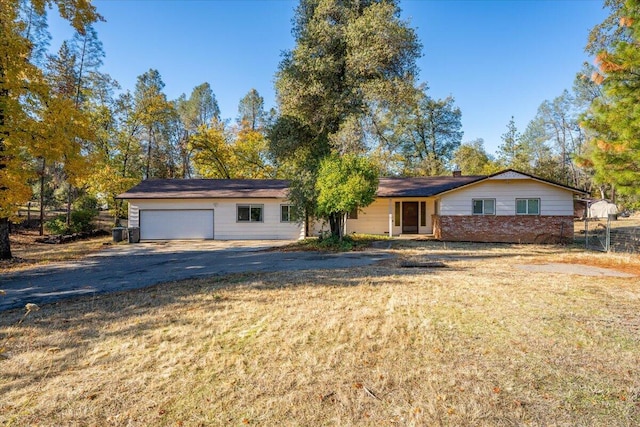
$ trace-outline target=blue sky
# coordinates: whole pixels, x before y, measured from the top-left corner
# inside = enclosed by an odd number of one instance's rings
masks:
[[[510,119],[514,115],[518,130],[523,131],[543,101],[560,95],[564,89],[571,89],[575,75],[590,58],[583,52],[589,30],[608,16],[600,0],[547,0],[455,1],[405,0],[400,2],[403,17],[416,30],[423,47],[423,56],[417,61],[421,71],[419,80],[428,84],[432,97],[442,98],[452,94],[462,111],[463,142],[483,137],[487,151],[494,153]],[[235,119],[239,100],[253,87],[264,97],[267,109],[275,105],[274,78],[283,51],[295,47],[291,31],[291,19],[298,1],[282,0],[93,0],[106,22],[95,25],[106,54],[102,70],[117,80],[124,89],[134,90],[137,76],[152,68],[159,71],[166,85],[165,90],[169,99],[174,99],[204,82],[209,82],[219,103],[223,118]],[[57,19],[52,11],[49,20],[53,50],[57,50],[62,40],[71,36],[68,24]]]

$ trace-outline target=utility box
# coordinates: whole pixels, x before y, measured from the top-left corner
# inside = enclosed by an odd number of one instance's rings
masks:
[[[126,229],[123,227],[115,227],[112,229],[113,241],[114,242],[120,242],[124,240],[125,236]]]
[[[140,241],[140,228],[138,227],[131,227],[129,228],[128,229],[128,243],[139,243]]]

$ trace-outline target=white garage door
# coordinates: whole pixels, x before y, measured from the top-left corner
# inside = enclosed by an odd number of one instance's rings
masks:
[[[191,239],[214,239],[214,210],[140,210],[140,236],[141,240],[168,240]]]

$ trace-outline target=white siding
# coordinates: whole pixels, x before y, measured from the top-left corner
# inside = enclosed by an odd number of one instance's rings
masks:
[[[131,227],[139,227],[139,211],[147,209],[160,210],[164,209],[169,210],[211,209],[215,210],[214,221],[214,239],[223,240],[246,240],[262,239],[269,240],[273,239],[288,240],[300,239],[304,233],[304,225],[294,223],[284,223],[280,221],[280,206],[288,203],[283,199],[186,199],[182,200],[168,199],[156,199],[152,200],[140,199],[131,199],[129,203],[129,223]],[[263,222],[236,222],[238,204],[263,205]]]
[[[426,226],[424,227],[420,226],[419,232],[422,234],[432,234],[433,232],[432,216],[435,214],[435,199],[427,199],[426,202]],[[422,221],[419,223],[422,224]]]
[[[573,216],[573,193],[569,190],[532,180],[494,180],[483,182],[442,195],[440,202],[440,215],[444,216],[453,215],[472,215],[472,199],[496,199],[496,215],[515,215],[516,209],[516,199],[525,198],[540,198],[541,216]]]
[[[137,206],[133,204],[129,200],[128,211],[128,218],[127,222],[129,227],[139,227],[139,210]]]
[[[388,234],[389,228],[389,199],[377,199],[370,205],[361,209],[358,213],[358,219],[347,219],[347,233],[370,234],[374,234],[379,235]]]

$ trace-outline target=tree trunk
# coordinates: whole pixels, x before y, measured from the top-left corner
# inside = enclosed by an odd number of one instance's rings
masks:
[[[304,237],[310,237],[310,217],[309,210],[305,208],[305,233]]]
[[[10,248],[9,231],[9,223],[8,218],[1,217],[0,220],[0,260],[11,259],[12,256]],[[0,127],[4,127],[5,121],[5,113],[6,99],[8,99],[9,93],[8,89],[4,89],[0,91]],[[8,166],[4,163],[5,159],[5,149],[4,140],[8,133],[9,132],[3,131],[0,135],[0,172]],[[5,81],[5,76],[4,70],[0,64],[0,80]],[[9,191],[9,188],[4,187],[0,187],[0,194],[4,194],[5,191]]]
[[[40,216],[39,233],[40,237],[44,235],[44,186],[45,166],[46,162],[43,157],[42,164],[42,168],[40,178]]]
[[[71,229],[71,214],[72,196],[73,188],[71,184],[68,184],[67,204],[66,209],[66,221],[67,229]]]
[[[341,213],[334,213],[329,216],[329,221],[331,230],[331,234],[333,237],[337,237],[342,241],[343,233],[343,221],[344,215]]]
[[[329,222],[331,234],[333,236],[338,236],[339,232],[335,214],[331,214],[329,217]]]
[[[118,199],[119,200],[115,200],[115,207],[114,222],[114,226],[116,227],[120,227],[121,225],[121,219],[123,215],[122,216],[123,204],[124,203],[122,200]]]
[[[146,162],[145,175],[145,179],[150,179],[150,169],[151,161],[153,138],[153,131],[151,127],[149,127],[148,130],[149,135],[148,136],[147,157]]]
[[[0,260],[7,260],[12,258],[10,247],[9,232],[9,222],[8,218],[0,218]]]
[[[616,198],[617,200],[617,197],[615,185],[612,185],[611,188],[611,202],[615,204],[617,203]]]

